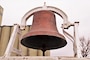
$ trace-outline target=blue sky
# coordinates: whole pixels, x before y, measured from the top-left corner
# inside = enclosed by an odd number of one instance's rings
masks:
[[[79,35],[81,36],[85,36],[87,38],[89,37],[90,31],[90,26],[89,28],[90,24],[90,0],[0,0],[0,5],[4,8],[2,25],[13,25],[17,23],[18,24],[22,23],[21,22],[21,20],[25,13],[27,12],[33,8],[41,6],[43,6],[44,2],[46,2],[46,5],[49,6],[53,6],[58,8],[62,10],[67,14],[68,18],[69,21],[73,23],[73,22],[77,21],[81,22],[79,24],[79,28],[78,32],[79,30]],[[72,42],[67,39],[69,43],[63,48],[58,49],[51,51],[51,56],[71,56],[73,55],[72,46]],[[57,16],[56,15],[57,19],[56,17],[57,22],[57,26],[59,30],[60,33],[61,31],[61,25],[63,20],[59,17]],[[32,24],[32,16],[27,22],[27,24]],[[71,30],[68,31],[71,32],[72,28]]]

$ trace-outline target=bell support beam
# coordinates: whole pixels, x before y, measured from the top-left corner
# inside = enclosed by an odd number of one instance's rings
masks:
[[[5,52],[4,57],[7,57],[11,55],[11,52],[13,52],[17,53],[21,55],[21,51],[17,49],[13,48],[13,47],[15,40],[17,34],[19,33],[20,35],[20,32],[19,25],[15,24],[14,26],[14,30],[13,31],[10,39]]]
[[[77,51],[76,57],[81,58],[82,58],[81,49],[79,36],[78,31],[79,22],[75,22],[74,25],[74,36],[76,48],[76,53]]]
[[[65,31],[64,24],[62,26],[63,31],[64,35],[72,41],[73,45],[74,57],[81,58],[82,58],[81,49],[79,37],[78,30],[79,22],[75,22],[71,24],[68,24],[70,25],[66,27],[74,26],[73,27],[75,28],[73,30],[74,36],[70,36],[72,35],[70,34],[69,33]],[[67,27],[67,29],[68,29],[68,28]]]
[[[44,10],[48,10],[53,12],[59,15],[60,17],[61,15],[62,20],[63,18],[64,28],[68,28],[66,27],[69,26],[70,22],[69,23],[68,18],[66,14],[61,10],[55,7],[50,6],[46,6],[44,3],[44,6],[35,8],[27,12],[22,18],[21,22],[20,29],[23,29],[21,30],[25,29],[27,19],[31,16],[36,12]]]

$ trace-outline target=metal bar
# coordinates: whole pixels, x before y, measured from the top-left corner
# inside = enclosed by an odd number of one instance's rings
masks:
[[[74,36],[75,42],[74,42],[76,46],[75,50],[76,48],[76,55],[77,53],[76,57],[78,58],[81,58],[82,56],[80,46],[80,42],[79,38],[78,29],[79,22],[75,22],[74,25]]]
[[[18,49],[14,48],[12,48],[12,52],[13,52],[19,55],[22,55],[22,51]]]
[[[15,38],[18,33],[19,26],[17,25],[18,24],[14,25],[14,30],[13,31],[10,39],[7,47],[4,55],[5,57],[10,56],[12,50],[15,40]]]
[[[74,37],[69,34],[69,33],[64,30],[66,29],[63,29],[63,34],[69,39],[70,39],[73,44],[74,42]]]
[[[25,29],[27,19],[35,13],[35,12],[43,10],[49,10],[59,15],[60,17],[61,15],[61,19],[62,18],[65,25],[63,26],[66,26],[67,28],[67,26],[70,22],[69,23],[68,18],[66,14],[61,10],[55,7],[50,6],[46,6],[44,3],[44,6],[40,7],[37,7],[27,12],[23,17],[21,21],[20,29]]]

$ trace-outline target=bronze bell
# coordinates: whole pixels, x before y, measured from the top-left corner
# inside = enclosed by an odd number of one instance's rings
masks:
[[[30,31],[25,35],[24,36],[21,41],[21,44],[29,48],[38,49],[40,49],[44,52],[47,50],[60,48],[65,46],[67,43],[65,37],[59,33],[56,27],[56,20],[55,15],[52,11],[42,10],[44,11],[39,11],[34,13],[32,26],[31,27]]]

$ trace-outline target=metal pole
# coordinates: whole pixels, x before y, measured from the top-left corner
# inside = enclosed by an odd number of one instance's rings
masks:
[[[18,32],[18,28],[19,26],[18,25],[14,25],[14,30],[13,31],[10,39],[7,47],[4,55],[5,57],[10,56],[11,52],[12,51],[15,40],[15,38]]]
[[[77,53],[76,57],[81,58],[82,56],[80,46],[80,42],[79,38],[78,29],[79,22],[75,22],[74,25],[74,36],[75,42],[74,42],[76,46],[75,50],[76,48],[76,55]]]

